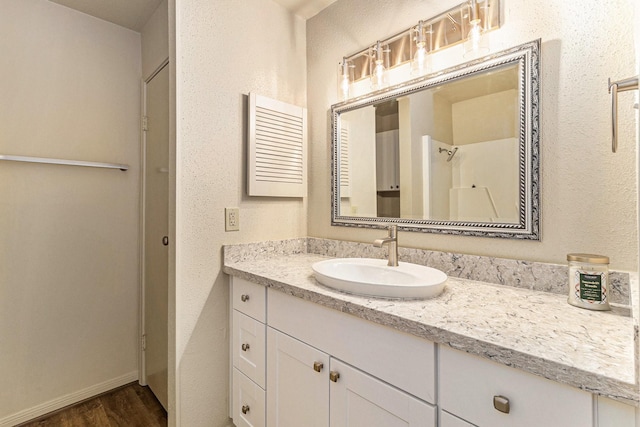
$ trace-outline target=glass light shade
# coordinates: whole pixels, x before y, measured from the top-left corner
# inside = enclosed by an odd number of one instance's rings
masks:
[[[470,30],[466,39],[463,45],[464,49],[463,58],[470,58],[489,53],[489,44],[484,30],[480,24],[480,20],[474,20],[470,22]]]
[[[354,72],[353,67],[345,57],[343,61],[338,64],[337,83],[338,97],[339,100],[345,100],[349,99],[352,95],[352,84],[354,80]]]
[[[372,89],[376,90],[381,89],[389,85],[387,71],[381,61],[376,61],[375,66],[373,72],[371,76],[371,85]]]
[[[371,76],[370,74],[371,88],[374,90],[378,90],[388,86],[389,82],[387,70],[389,65],[389,59],[388,50],[383,49],[381,43],[379,41],[373,49],[371,65]]]
[[[426,74],[431,71],[431,60],[427,46],[427,34],[425,34],[424,25],[423,21],[419,21],[418,25],[412,29],[411,39],[413,43],[411,45],[411,74],[414,76],[418,76]],[[428,33],[429,37],[431,34],[431,29]]]
[[[431,70],[430,56],[424,46],[417,46],[416,52],[414,53],[411,64],[411,74],[419,76],[426,74]]]

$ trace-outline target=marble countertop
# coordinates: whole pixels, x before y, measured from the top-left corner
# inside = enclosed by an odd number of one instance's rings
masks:
[[[450,277],[443,293],[435,298],[424,300],[393,300],[363,297],[342,293],[320,285],[315,279],[311,267],[313,263],[330,257],[314,254],[301,253],[258,256],[252,259],[225,259],[224,272],[346,313],[422,337],[429,340],[591,392],[629,404],[639,406],[638,388],[634,368],[635,354],[633,318],[608,312],[590,311],[568,305],[566,296],[555,294]]]

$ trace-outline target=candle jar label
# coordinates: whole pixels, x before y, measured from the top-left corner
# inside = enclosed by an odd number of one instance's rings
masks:
[[[602,302],[603,298],[602,285],[602,274],[597,274],[579,273],[579,290],[580,296],[578,297],[582,300],[594,302]]]
[[[575,299],[590,304],[608,304],[607,297],[607,274],[600,272],[588,271],[576,269],[574,275],[573,286]]]

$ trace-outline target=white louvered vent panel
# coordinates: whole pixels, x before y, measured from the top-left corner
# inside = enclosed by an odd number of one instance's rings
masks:
[[[350,197],[350,180],[349,157],[349,133],[347,123],[343,121],[340,136],[340,152],[339,156],[340,160],[339,170],[340,178],[340,197]]]
[[[283,114],[266,108],[256,107],[256,180],[261,181],[287,182],[297,184],[302,183],[303,166],[302,137],[302,118]]]
[[[249,94],[249,103],[248,195],[255,196],[306,197],[306,109],[254,94]]]

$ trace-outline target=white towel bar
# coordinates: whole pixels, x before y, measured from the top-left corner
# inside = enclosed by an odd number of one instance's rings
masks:
[[[612,82],[609,77],[608,84],[609,92],[611,95],[611,105],[612,147],[612,152],[616,153],[618,144],[617,137],[617,96],[618,92],[638,89],[638,76]]]

